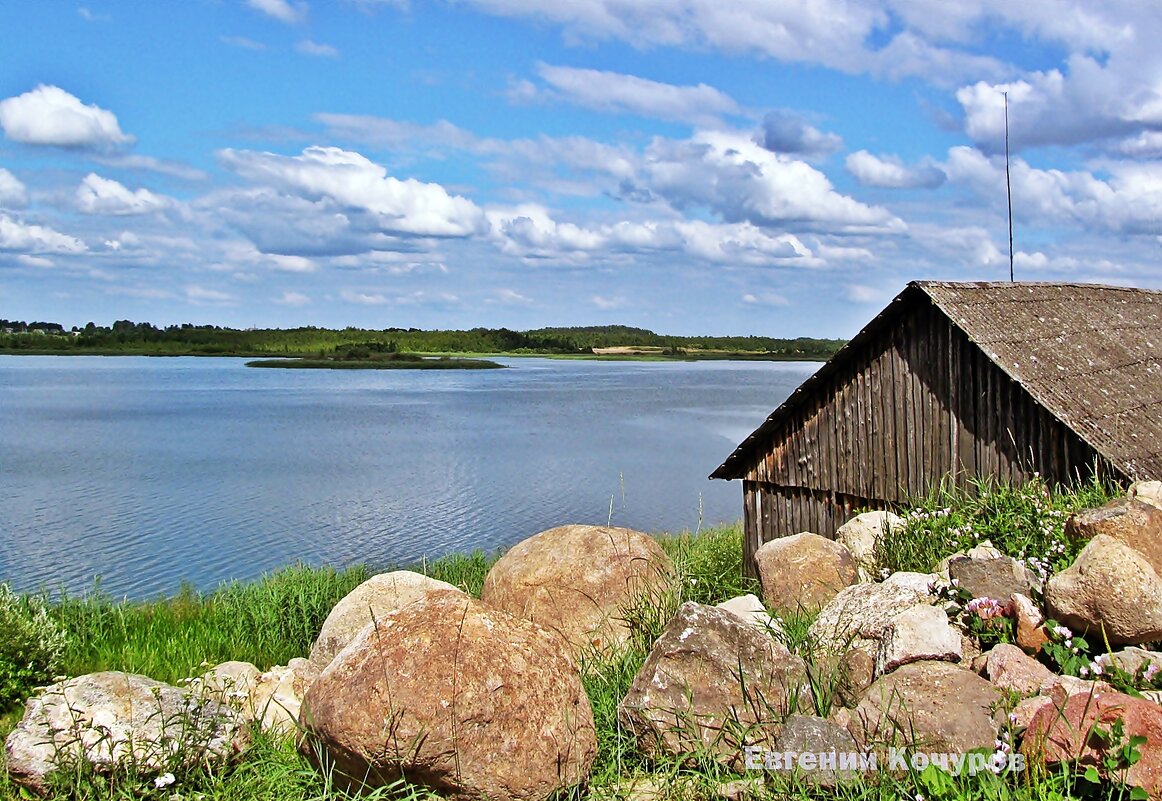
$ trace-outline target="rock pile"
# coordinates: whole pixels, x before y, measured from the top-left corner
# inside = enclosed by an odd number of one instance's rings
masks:
[[[933,572],[880,575],[876,543],[904,522],[885,512],[859,516],[833,541],[808,533],[764,545],[756,555],[763,592],[710,605],[673,602],[681,593],[669,560],[654,539],[626,529],[572,525],[545,531],[514,547],[488,573],[481,599],[412,572],[389,573],[364,583],[334,608],[307,658],[263,672],[247,663],[225,663],[181,689],[127,674],[92,674],[57,684],[29,702],[24,719],[6,742],[9,769],[21,784],[41,793],[62,755],[108,770],[128,757],[158,772],[168,768],[175,721],[196,719],[202,759],[224,765],[245,747],[250,726],[294,734],[308,757],[349,789],[380,788],[402,778],[447,798],[540,801],[587,780],[598,749],[593,714],[583,683],[583,669],[612,664],[629,646],[649,649],[617,709],[617,719],[646,758],[673,765],[710,759],[738,771],[765,767],[791,753],[811,756],[793,766],[803,781],[827,788],[857,779],[868,766],[837,755],[919,754],[980,757],[980,769],[1013,767],[1019,759],[1090,767],[1162,797],[1162,692],[1121,693],[1162,673],[1162,655],[1138,646],[1162,640],[1161,502],[1153,485],[1139,485],[1130,497],[1071,518],[1067,530],[1087,543],[1070,567],[1045,581],[987,543],[933,564]],[[1074,637],[1129,646],[1083,663]],[[1113,776],[1108,765],[1130,737],[1142,757]],[[744,797],[769,776],[753,775],[720,788],[725,797]],[[1003,619],[1013,642],[980,641],[989,621]],[[1071,676],[1049,669],[1072,659]],[[645,630],[661,631],[655,641],[642,640]],[[815,615],[808,629],[798,623],[804,614]]]

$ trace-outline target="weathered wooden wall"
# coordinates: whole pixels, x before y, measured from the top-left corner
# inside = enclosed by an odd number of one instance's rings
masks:
[[[756,451],[744,474],[745,569],[753,575],[753,551],[767,540],[807,530],[830,537],[857,507],[888,507],[925,492],[950,474],[963,486],[972,476],[989,476],[1005,482],[1027,482],[1037,471],[1053,484],[1067,484],[1087,475],[1098,461],[1096,452],[1053,416],[995,364],[927,298],[921,298],[873,336],[786,419],[769,444]]]

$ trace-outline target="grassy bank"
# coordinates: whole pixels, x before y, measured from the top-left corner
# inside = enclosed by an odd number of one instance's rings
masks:
[[[130,670],[173,683],[203,670],[203,664],[241,658],[263,668],[305,655],[332,605],[369,575],[362,567],[342,571],[296,566],[245,584],[231,584],[205,595],[190,590],[157,602],[121,602],[103,597],[65,598],[48,610],[71,634],[60,671],[69,676],[104,669]],[[624,798],[631,788],[647,781],[663,792],[651,799],[714,800],[721,783],[746,778],[709,760],[650,764],[617,722],[616,709],[653,642],[680,603],[689,600],[712,604],[759,588],[742,576],[740,525],[658,538],[677,568],[674,591],[625,611],[635,630],[633,646],[617,660],[584,664],[584,677],[598,730],[599,752],[589,786],[568,797],[576,801]],[[1095,485],[1074,493],[1049,493],[1039,483],[1026,487],[982,486],[979,495],[944,490],[918,502],[899,538],[901,546],[891,551],[899,569],[928,569],[940,555],[988,537],[1004,552],[1030,560],[1069,559],[1079,545],[1065,542],[1061,526],[1067,512],[1106,500],[1114,490]],[[165,791],[153,788],[151,777],[123,777],[112,782],[88,776],[58,797],[102,799],[138,798],[269,799],[288,801],[342,797],[285,742],[261,736],[239,767],[221,776],[193,772]],[[953,778],[927,771],[900,776],[880,772],[838,791],[822,792],[804,784],[767,777],[768,786],[757,798],[894,799],[898,798],[1014,800],[1129,797],[1121,787],[1091,787],[1063,772]],[[426,563],[415,568],[477,595],[496,556],[476,553]],[[784,619],[786,644],[812,662],[812,644],[806,634],[810,617]],[[836,677],[820,667],[811,676],[818,691],[817,712],[826,715]],[[0,799],[18,799],[17,790],[0,774]],[[0,734],[15,726],[17,715],[11,710],[0,722]],[[398,787],[404,798],[427,797]]]
[[[504,368],[499,364],[488,360],[440,357],[409,360],[365,360],[351,361],[332,359],[278,359],[250,361],[246,363],[247,367],[262,368],[307,369],[374,370],[446,370],[489,369]]]

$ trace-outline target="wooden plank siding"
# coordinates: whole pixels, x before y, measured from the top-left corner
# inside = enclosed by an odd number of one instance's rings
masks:
[[[960,486],[968,486],[974,476],[992,476],[1010,482],[1024,482],[1038,472],[1053,484],[1072,484],[1085,470],[1078,465],[1097,465],[1099,455],[1004,372],[931,301],[918,303],[865,339],[861,348],[814,390],[813,398],[797,406],[743,468],[745,571],[753,576],[753,553],[764,541],[809,530],[828,537],[860,507],[891,507],[930,490],[932,484],[951,474]]]

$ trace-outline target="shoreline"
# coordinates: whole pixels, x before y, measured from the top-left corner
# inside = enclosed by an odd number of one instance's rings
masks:
[[[689,352],[676,355],[633,353],[620,354],[588,353],[571,354],[540,352],[437,352],[417,352],[421,356],[470,359],[491,358],[545,358],[558,360],[668,362],[719,361],[823,362],[827,360],[818,356],[771,354],[756,352],[739,352],[717,351]],[[87,356],[116,357],[121,356],[175,358],[181,357],[216,358],[237,358],[275,360],[304,359],[316,354],[279,353],[268,351],[203,352],[197,351],[163,352],[140,350],[99,349],[83,350],[27,349],[16,350],[0,349],[0,356]]]

